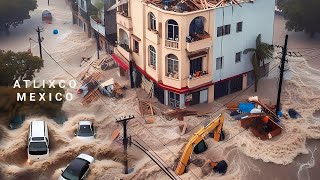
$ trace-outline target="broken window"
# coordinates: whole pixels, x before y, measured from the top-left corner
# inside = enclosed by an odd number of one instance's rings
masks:
[[[169,20],[167,26],[167,39],[170,40],[178,41],[179,39],[179,29],[178,24],[177,22],[173,20]]]

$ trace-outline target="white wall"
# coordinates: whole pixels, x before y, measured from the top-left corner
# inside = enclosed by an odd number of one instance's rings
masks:
[[[215,82],[243,73],[252,70],[251,58],[252,54],[251,53],[246,55],[242,54],[241,62],[235,64],[235,54],[248,48],[255,48],[255,41],[257,36],[261,33],[262,37],[262,41],[267,43],[272,44],[273,32],[274,14],[275,0],[255,0],[254,3],[241,3],[241,7],[237,5],[231,5],[224,7],[218,8],[214,10],[214,21],[215,31],[213,36],[214,42],[213,77],[214,82]],[[231,33],[217,38],[217,27],[230,24],[231,24]],[[216,70],[216,58],[222,56],[224,57],[223,68],[220,70]],[[243,23],[242,32],[236,33],[236,23],[242,21]]]

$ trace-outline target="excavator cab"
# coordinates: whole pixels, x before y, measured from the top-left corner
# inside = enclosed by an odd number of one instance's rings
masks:
[[[202,140],[194,147],[193,151],[195,154],[199,154],[207,150],[208,148],[208,147],[204,140]]]

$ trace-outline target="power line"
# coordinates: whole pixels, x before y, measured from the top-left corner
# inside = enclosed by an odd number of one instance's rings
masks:
[[[73,78],[77,81],[79,82],[76,78],[63,67],[47,52],[45,48],[44,49],[44,50],[49,57],[62,69]],[[106,102],[101,99],[99,95],[98,98],[105,106],[112,115],[115,119],[116,117],[114,111],[110,108]],[[134,134],[151,149],[151,147],[144,141],[135,133]],[[176,157],[175,154],[166,147],[172,154]],[[144,126],[144,128],[148,130],[150,133],[151,131],[149,129]],[[161,159],[157,154],[157,153],[154,152],[154,150],[152,150],[154,153],[155,154]],[[194,173],[191,173],[195,176],[199,179]],[[133,132],[135,132],[130,129],[131,128],[127,128],[129,129]],[[141,123],[139,120],[138,122],[141,124]],[[89,66],[93,67],[91,65],[91,64]],[[94,78],[93,79],[96,81]],[[81,81],[80,83],[82,84]],[[157,139],[159,140],[158,137]],[[162,141],[161,143],[163,144]],[[167,163],[166,165],[168,166]],[[99,83],[98,81],[97,83]]]

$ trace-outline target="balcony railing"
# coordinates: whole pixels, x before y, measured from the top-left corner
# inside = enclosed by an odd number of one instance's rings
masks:
[[[212,75],[208,73],[204,74],[206,73],[201,74],[201,73],[198,75],[189,77],[188,82],[188,87],[191,88],[196,87],[209,82],[212,81]]]
[[[128,61],[132,60],[131,59],[131,52],[128,45],[120,44],[116,47],[116,49],[118,53],[115,54],[120,54],[122,56]]]
[[[200,34],[195,34],[191,36],[187,36],[186,38],[187,46],[187,51],[189,52],[196,51],[202,49],[204,49],[210,47],[213,43],[212,39],[209,34],[205,32],[206,33]]]
[[[90,19],[91,27],[99,33],[105,37],[105,25],[104,27],[101,23],[101,19],[100,21],[97,16],[93,15],[89,17],[91,18]]]
[[[179,79],[179,75],[178,72],[167,72],[166,74],[166,78],[167,77],[175,79]]]
[[[165,42],[165,46],[168,47],[178,49],[179,48],[179,44],[178,41],[175,41],[166,39]]]
[[[127,29],[128,30],[130,30],[132,27],[132,19],[129,17],[127,17],[127,14],[123,13],[117,12],[116,17],[117,23],[121,25]]]

